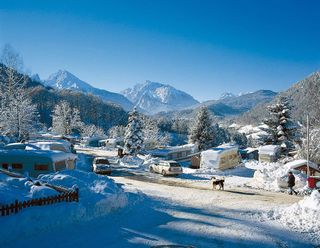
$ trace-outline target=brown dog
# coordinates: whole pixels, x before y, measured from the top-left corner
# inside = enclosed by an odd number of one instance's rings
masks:
[[[212,180],[212,184],[213,190],[218,186],[219,186],[219,190],[224,190],[224,184],[225,180],[224,177],[221,179],[217,179],[216,177],[212,177],[211,180]]]

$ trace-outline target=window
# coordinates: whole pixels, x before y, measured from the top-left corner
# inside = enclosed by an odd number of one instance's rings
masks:
[[[110,164],[108,160],[106,159],[97,159],[96,162],[96,164],[105,164],[109,165]]]
[[[49,166],[46,164],[35,164],[34,169],[37,170],[42,170],[40,171],[48,170]]]
[[[58,171],[62,170],[66,168],[66,164],[64,160],[62,161],[55,162],[55,170]]]
[[[8,164],[7,163],[3,163],[2,166],[3,169],[8,169]]]
[[[13,163],[12,166],[13,169],[22,169],[23,167],[23,165],[19,163]]]

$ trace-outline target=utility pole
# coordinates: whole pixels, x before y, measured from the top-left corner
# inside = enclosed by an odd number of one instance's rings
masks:
[[[309,159],[309,114],[307,114],[307,178],[309,178],[310,174]]]

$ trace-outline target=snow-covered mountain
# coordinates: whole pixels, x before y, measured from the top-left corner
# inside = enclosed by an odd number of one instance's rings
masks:
[[[226,92],[222,94],[219,99],[222,100],[228,98],[232,98],[237,96],[230,92]]]
[[[176,110],[181,110],[189,107],[194,105],[198,103],[192,96],[182,91],[178,90],[171,86],[166,84],[157,83],[157,82],[146,81],[145,83],[136,85],[132,88],[127,89],[121,92],[124,96],[128,98],[132,103],[144,111],[150,114],[155,114],[155,113],[171,111]]]
[[[127,98],[120,94],[111,92],[101,89],[96,88],[85,82],[81,80],[71,73],[65,70],[59,70],[59,71],[49,76],[49,78],[43,82],[47,86],[59,89],[66,89],[75,90],[87,93],[91,93],[99,97],[103,100],[107,102],[112,102],[118,104],[126,110],[131,110],[133,106],[131,102]]]

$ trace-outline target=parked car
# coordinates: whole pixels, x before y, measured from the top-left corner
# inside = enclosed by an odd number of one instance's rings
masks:
[[[107,158],[103,157],[95,157],[93,161],[93,171],[98,174],[109,175],[110,175],[112,171],[109,160]]]
[[[182,168],[179,163],[178,163],[175,161],[158,161],[160,162],[150,165],[150,172],[159,173],[163,175],[163,176],[170,175],[178,175],[182,173],[183,172]]]

